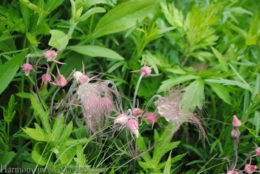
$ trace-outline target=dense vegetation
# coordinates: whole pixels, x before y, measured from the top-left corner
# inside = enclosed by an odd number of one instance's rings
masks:
[[[2,0],[0,4],[0,126],[0,156],[1,172],[9,173],[11,169],[31,169],[30,173],[37,173],[41,170],[50,173],[184,173],[188,174],[199,173],[227,173],[231,174],[256,172],[260,165],[260,31],[260,3],[255,0],[140,0]]]

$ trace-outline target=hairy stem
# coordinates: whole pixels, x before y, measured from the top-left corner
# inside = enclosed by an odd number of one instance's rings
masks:
[[[135,90],[133,100],[133,108],[135,108],[136,100],[136,96],[140,85],[141,81],[144,76],[144,75],[142,72],[138,80]]]

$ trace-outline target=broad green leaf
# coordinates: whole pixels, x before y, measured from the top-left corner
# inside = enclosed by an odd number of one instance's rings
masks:
[[[26,37],[32,46],[37,47],[38,47],[39,42],[38,41],[36,37],[34,37],[36,36],[28,32],[26,33]]]
[[[11,151],[7,152],[5,152],[1,154],[0,155],[0,162],[1,166],[0,171],[1,173],[3,169],[4,170],[13,159],[15,156],[16,155],[15,152]]]
[[[30,9],[37,12],[41,14],[41,13],[45,13],[46,15],[46,11],[44,11],[44,10],[40,8],[36,5],[32,3],[28,0],[19,0],[19,1]]]
[[[65,49],[68,43],[69,39],[68,35],[63,32],[64,31],[56,30],[52,30],[50,31],[51,35],[51,38],[48,44],[53,47],[59,50],[61,50]]]
[[[231,104],[231,99],[227,89],[225,89],[227,88],[219,84],[213,83],[207,83],[211,88],[218,96],[220,98],[225,102],[228,104]]]
[[[226,61],[224,57],[218,50],[213,47],[211,47],[212,50],[214,54],[217,58],[220,64],[225,71],[229,70],[228,69]]]
[[[158,92],[161,92],[169,90],[173,87],[181,83],[182,83],[192,80],[199,78],[198,76],[192,75],[184,75],[186,76],[182,76],[175,78],[171,78],[162,82],[162,84],[159,89]]]
[[[14,77],[17,71],[21,65],[24,60],[25,54],[26,56],[25,52],[23,52],[17,55],[13,58],[4,64],[2,65],[0,65],[0,95],[3,92],[12,80]]]
[[[90,9],[82,15],[79,20],[81,22],[86,20],[91,16],[94,14],[99,13],[103,13],[107,11],[103,8],[101,7],[95,7]]]
[[[18,96],[25,98],[29,98],[31,102],[31,104],[34,110],[34,113],[38,115],[41,121],[45,131],[48,133],[52,132],[51,131],[51,129],[49,121],[49,112],[44,110],[40,102],[36,96],[32,94],[28,93],[30,94],[24,93],[19,93]],[[25,95],[24,97],[22,96]]]
[[[37,143],[33,148],[32,153],[32,158],[36,163],[37,164],[44,166],[47,162],[47,160],[42,153],[43,152],[42,149],[40,149],[39,145],[41,144]]]
[[[61,136],[63,132],[64,124],[64,119],[63,115],[60,115],[56,117],[54,123],[51,136],[51,140],[54,141],[59,141]]]
[[[151,157],[147,148],[144,138],[141,136],[139,136],[137,140],[138,150],[142,151],[142,155],[140,156],[145,160],[143,161],[149,162],[151,159]]]
[[[181,104],[182,106],[185,111],[193,112],[196,107],[197,107],[201,108],[203,104],[204,100],[204,83],[201,79],[197,79],[197,80],[193,82],[183,90],[185,91],[181,102]]]
[[[33,139],[38,141],[47,142],[49,141],[49,137],[40,126],[36,123],[35,124],[35,128],[24,128],[23,131],[29,136]]]
[[[238,86],[239,87],[250,91],[252,90],[250,86],[246,85],[243,83],[238,81],[225,79],[221,78],[217,79],[206,79],[205,82],[216,83],[226,85]]]
[[[124,60],[124,58],[114,51],[108,48],[103,47],[99,46],[89,45],[85,45],[87,46],[71,46],[67,48],[78,53],[92,57],[98,57],[107,58],[111,60]]]
[[[117,6],[111,10],[104,16],[101,18],[92,34],[92,37],[95,38],[114,33],[123,31],[128,29],[136,25],[137,21],[141,21],[153,11],[157,5],[157,1],[155,0],[134,0],[136,1],[131,1],[122,3]]]
[[[251,92],[252,90],[252,88],[250,86],[238,72],[230,63],[229,65],[234,73],[235,73],[238,78],[243,82],[246,87],[247,85],[248,90],[249,88]]]
[[[87,9],[90,8],[92,6],[100,4],[104,4],[113,5],[112,3],[107,0],[86,0],[88,1],[84,0],[78,0],[77,3],[77,7],[85,6],[83,7]]]
[[[52,12],[54,10],[62,4],[64,0],[48,0],[46,7],[46,11],[48,11],[48,13]]]
[[[166,162],[165,167],[163,173],[164,174],[170,174],[171,168],[171,151]]]

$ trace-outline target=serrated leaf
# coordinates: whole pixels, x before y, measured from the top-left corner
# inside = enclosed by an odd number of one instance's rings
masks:
[[[211,88],[218,96],[220,98],[225,102],[228,104],[231,104],[231,99],[227,89],[225,89],[227,88],[223,86],[215,83],[208,83],[208,84]]]
[[[2,65],[0,65],[0,94],[5,90],[14,77],[17,71],[21,65],[24,60],[24,58],[26,54],[27,53],[23,52],[17,55],[13,58],[4,64]]]
[[[199,79],[193,82],[183,90],[185,91],[181,102],[181,104],[182,106],[185,111],[193,112],[196,107],[197,107],[201,108],[203,104],[204,100],[204,84],[202,80]]]
[[[40,145],[39,143],[35,145],[32,151],[32,158],[36,163],[37,164],[44,166],[47,162],[47,159],[43,156],[42,151],[39,146]]]
[[[51,38],[48,44],[53,47],[57,49],[57,50],[61,50],[65,49],[68,43],[69,39],[68,35],[63,32],[64,31],[56,30],[52,30],[50,32],[51,34]]]
[[[26,33],[26,37],[32,46],[37,47],[38,47],[39,42],[38,41],[36,37],[34,37],[36,36],[28,32]]]
[[[89,45],[85,45],[87,46],[71,46],[67,48],[78,53],[92,57],[97,57],[106,58],[112,60],[124,60],[124,58],[120,55],[114,51],[108,48],[103,47],[99,46]]]
[[[24,128],[23,131],[29,136],[33,139],[38,141],[47,142],[49,141],[49,137],[40,126],[36,123],[35,124],[35,128]]]
[[[217,58],[223,69],[226,71],[228,70],[226,61],[222,54],[216,49],[213,47],[211,47],[212,50],[214,54]]]
[[[159,89],[158,92],[161,92],[169,90],[173,87],[181,83],[182,83],[192,80],[199,78],[198,76],[192,75],[184,75],[186,76],[182,76],[175,78],[171,78],[162,82],[162,84]]]
[[[114,33],[123,31],[132,27],[135,26],[137,21],[141,21],[150,13],[155,9],[156,5],[156,0],[134,0],[136,1],[131,1],[122,3],[117,6],[111,10],[104,16],[101,18],[96,27],[92,35],[93,38],[97,38],[106,35]]]
[[[8,151],[10,152],[4,152],[0,154],[0,163],[1,165],[0,172],[6,168],[13,159],[15,157],[16,153],[12,151]]]
[[[171,168],[171,151],[166,162],[165,167],[163,173],[164,174],[170,174]]]
[[[55,120],[52,131],[51,138],[52,141],[59,141],[60,138],[62,134],[64,126],[64,119],[62,115],[60,115],[56,117]]]

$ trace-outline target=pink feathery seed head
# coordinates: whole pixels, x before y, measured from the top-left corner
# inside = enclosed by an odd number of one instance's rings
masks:
[[[151,112],[149,112],[146,114],[146,118],[147,122],[152,124],[152,128],[154,125],[157,121],[156,114]]]
[[[115,118],[114,123],[115,124],[126,125],[128,121],[128,118],[126,114],[124,113],[123,113],[119,115]]]
[[[22,68],[24,71],[26,76],[28,76],[31,71],[33,68],[34,67],[30,64],[28,63],[24,63],[26,64],[23,64]]]
[[[41,78],[42,80],[42,84],[45,83],[47,83],[51,81],[51,77],[48,73],[44,73],[46,74],[43,74]]]
[[[141,75],[142,73],[144,77],[150,76],[151,75],[152,67],[147,66],[143,66],[140,71]]]
[[[62,88],[63,87],[67,85],[68,81],[67,80],[63,75],[59,74],[59,75],[56,79],[54,83],[55,85]]]
[[[143,112],[143,110],[139,108],[134,108],[132,111],[133,116],[137,117],[137,118],[141,116]]]
[[[257,170],[257,166],[256,165],[246,164],[244,170],[246,173],[250,174],[256,171]]]
[[[128,120],[126,126],[127,124],[127,126],[131,133],[135,134],[136,137],[140,136],[139,135],[139,131],[138,130],[139,128],[138,123],[136,119],[131,118],[131,119]]]
[[[106,109],[110,109],[108,108],[113,109],[113,103],[112,99],[106,96],[102,98],[101,101],[102,107],[103,105]]]
[[[237,128],[241,126],[242,124],[240,120],[238,119],[236,115],[234,115],[233,118],[232,122],[232,126]]]
[[[226,173],[229,174],[239,174],[239,172],[235,170],[230,170]]]
[[[44,57],[45,57],[47,61],[54,61],[58,54],[56,51],[52,50],[48,50],[44,53]]]
[[[89,82],[89,80],[88,76],[84,74],[79,71],[75,71],[73,74],[74,79],[80,84],[82,84],[86,82]]]
[[[257,147],[255,153],[256,156],[260,157],[260,147]]]

